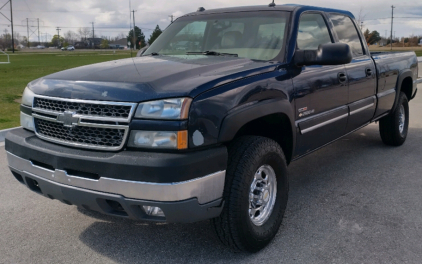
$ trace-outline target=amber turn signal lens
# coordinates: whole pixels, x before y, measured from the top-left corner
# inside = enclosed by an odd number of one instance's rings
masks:
[[[184,131],[178,131],[177,134],[177,149],[181,150],[183,149],[187,149],[188,147],[188,133],[185,129]]]

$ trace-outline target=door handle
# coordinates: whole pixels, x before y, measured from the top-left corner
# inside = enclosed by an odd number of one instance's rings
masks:
[[[340,72],[339,74],[338,72],[338,79],[340,83],[346,83],[347,81],[347,77],[345,73]]]
[[[366,75],[367,77],[372,76],[372,70],[368,68],[367,70],[366,68]]]

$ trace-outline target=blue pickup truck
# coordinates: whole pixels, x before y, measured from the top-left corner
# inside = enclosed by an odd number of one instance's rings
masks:
[[[277,233],[287,205],[289,186],[287,171],[288,164],[369,124],[378,121],[381,139],[386,145],[399,146],[406,141],[409,122],[409,103],[416,95],[418,63],[414,52],[385,53],[371,53],[351,12],[308,6],[272,4],[268,6],[241,7],[211,10],[201,9],[176,19],[140,57],[120,60],[71,69],[44,77],[29,83],[23,94],[21,109],[21,128],[6,135],[6,148],[9,166],[15,178],[33,191],[51,199],[120,217],[159,222],[191,222],[210,219],[221,242],[235,250],[255,252],[265,247]]]

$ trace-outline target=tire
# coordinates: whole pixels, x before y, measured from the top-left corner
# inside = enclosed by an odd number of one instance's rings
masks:
[[[287,167],[285,157],[281,148],[276,142],[268,138],[253,136],[237,138],[229,147],[229,158],[223,197],[225,202],[223,210],[220,216],[212,220],[213,225],[218,236],[222,243],[229,247],[234,251],[256,252],[262,249],[270,243],[277,233],[282,221],[287,204],[289,187],[288,182]],[[269,191],[260,192],[255,189],[254,207],[258,204],[256,198],[260,196],[259,193],[263,193],[261,198],[268,201],[266,207],[261,207],[261,210],[255,213],[253,219],[250,215],[251,198],[250,193],[254,186],[260,189],[265,181],[256,180],[260,175],[269,182],[273,179],[272,184],[268,188]],[[263,218],[258,221],[261,216]]]
[[[379,126],[380,135],[382,140],[384,144],[392,146],[401,146],[406,140],[408,132],[409,118],[409,109],[408,98],[402,91],[399,96],[398,103],[396,109],[387,116],[380,119]],[[404,120],[401,119],[404,117]]]

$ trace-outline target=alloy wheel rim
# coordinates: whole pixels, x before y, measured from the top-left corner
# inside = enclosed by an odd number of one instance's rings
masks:
[[[399,111],[399,131],[402,136],[403,136],[404,132],[404,128],[406,119],[404,106],[402,105],[401,104]]]
[[[255,173],[254,178],[252,183],[250,187],[249,198],[249,216],[253,224],[257,226],[262,226],[270,217],[274,207],[276,199],[277,191],[277,184],[276,175],[274,170],[271,166],[267,165],[262,165]]]

